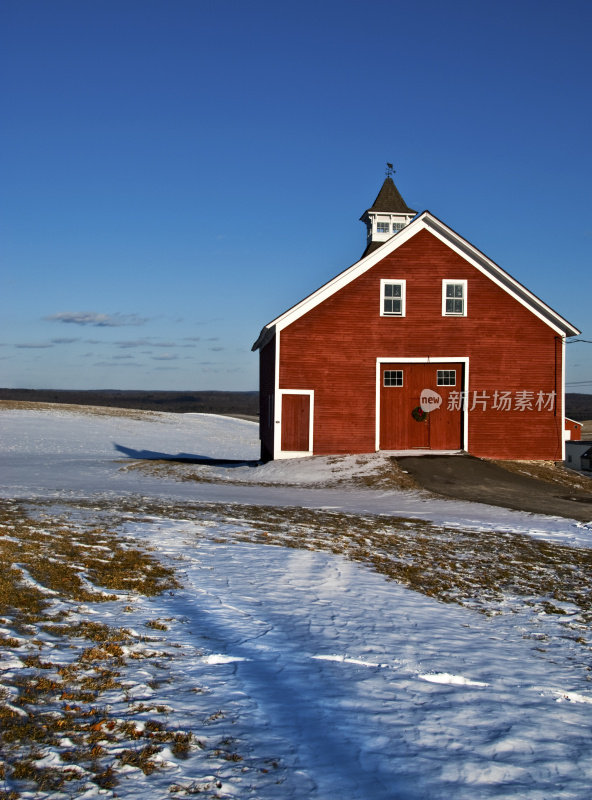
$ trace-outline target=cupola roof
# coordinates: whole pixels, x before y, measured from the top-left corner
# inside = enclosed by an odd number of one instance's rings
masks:
[[[373,204],[365,213],[372,212],[400,213],[416,215],[416,211],[408,207],[397,188],[391,176],[389,174],[385,179],[383,184]]]

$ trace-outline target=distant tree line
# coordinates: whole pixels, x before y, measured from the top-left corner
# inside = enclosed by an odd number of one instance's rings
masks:
[[[588,420],[592,420],[592,395],[579,393],[566,393],[566,416],[578,421]]]
[[[0,389],[0,399],[39,402],[104,406],[183,413],[195,412],[239,416],[257,417],[259,412],[259,395],[258,391],[244,392],[222,391],[180,392],[170,391],[94,390],[79,391],[71,390]],[[579,421],[592,419],[592,394],[566,393],[566,416]]]
[[[259,414],[259,395],[257,391],[247,392],[219,391],[181,392],[167,391],[97,390],[42,390],[20,389],[0,389],[0,399],[18,401],[102,406],[183,413],[209,413],[255,417]]]

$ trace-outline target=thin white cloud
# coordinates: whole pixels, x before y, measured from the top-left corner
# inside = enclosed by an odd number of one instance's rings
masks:
[[[146,323],[149,319],[140,317],[135,314],[120,314],[122,313],[108,314],[90,311],[88,312],[62,312],[45,317],[44,320],[84,326],[107,327],[138,326]]]
[[[167,348],[173,348],[178,346],[175,342],[171,342],[153,341],[151,337],[145,337],[145,338],[133,340],[124,340],[116,341],[112,344],[120,348],[152,347]]]
[[[94,363],[93,366],[98,367],[107,367],[111,368],[116,367],[123,367],[127,368],[132,367],[139,367],[140,365],[135,362],[131,362],[119,363],[111,361],[100,361]]]
[[[151,342],[145,338],[143,339],[131,340],[127,340],[117,341],[112,344],[120,348],[131,348],[151,346]]]
[[[68,338],[66,337],[62,337],[60,338],[55,338],[51,339],[51,343],[54,344],[70,344],[79,341],[79,338],[75,337]]]

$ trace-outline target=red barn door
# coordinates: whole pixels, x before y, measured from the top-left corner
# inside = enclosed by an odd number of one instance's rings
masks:
[[[281,450],[285,451],[302,451],[306,452],[310,451],[309,440],[310,414],[310,394],[282,394]]]
[[[451,392],[460,393],[463,389],[463,364],[458,362],[444,363],[403,363],[381,364],[380,378],[380,449],[410,450],[415,449],[457,450],[462,448],[462,411],[454,396],[450,397]],[[413,410],[420,408],[422,394],[427,390],[431,393],[432,401],[431,410],[424,421],[415,420]]]

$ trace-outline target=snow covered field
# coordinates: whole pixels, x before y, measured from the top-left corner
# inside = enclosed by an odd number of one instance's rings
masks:
[[[65,520],[74,530],[108,526],[124,544],[140,543],[176,572],[180,587],[152,596],[117,591],[110,601],[69,604],[70,623],[91,620],[131,630],[126,659],[117,665],[120,686],[102,694],[103,711],[116,721],[136,719],[138,741],[99,739],[103,760],[116,757],[116,785],[99,787],[88,770],[58,789],[35,791],[17,785],[22,797],[92,797],[159,798],[194,795],[279,800],[436,800],[589,798],[592,784],[591,734],[592,708],[590,613],[573,598],[591,594],[582,572],[577,593],[563,600],[555,593],[527,594],[514,579],[493,600],[464,596],[457,585],[447,604],[436,591],[414,591],[382,574],[372,528],[389,523],[380,548],[393,530],[393,561],[403,559],[397,537],[442,536],[442,552],[456,531],[476,542],[503,534],[509,548],[526,536],[539,547],[568,545],[576,571],[578,554],[587,557],[592,539],[592,525],[434,498],[418,492],[365,489],[347,482],[348,476],[377,469],[381,458],[307,461],[265,465],[205,465],[203,481],[175,482],[170,475],[129,468],[134,458],[180,457],[256,461],[258,451],[256,424],[209,415],[89,414],[59,408],[44,410],[0,410],[0,497],[20,503],[34,517]],[[146,771],[120,754],[147,745],[141,737],[149,716],[161,718],[171,730],[194,732],[194,743],[182,759],[167,745],[153,755],[154,771]],[[2,647],[1,679],[13,704],[16,675],[30,671],[25,656],[32,646],[6,616],[0,632],[12,641]],[[322,543],[331,533],[313,521],[316,510],[340,523],[363,514],[367,554],[361,564],[348,558],[341,539]],[[76,649],[37,631],[37,646],[54,663],[69,664]],[[36,764],[60,767],[65,742],[38,750]],[[286,509],[276,524],[269,508]]]

